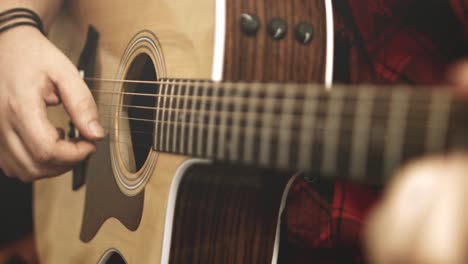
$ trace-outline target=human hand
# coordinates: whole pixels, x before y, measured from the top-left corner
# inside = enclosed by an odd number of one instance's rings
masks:
[[[77,163],[83,160],[95,150],[94,142],[103,138],[105,134],[103,129],[98,120],[97,107],[89,90],[73,64],[51,43],[37,29],[30,27],[18,27],[0,34],[0,167],[6,175],[28,181],[45,177],[59,175],[69,170]],[[63,103],[65,109],[76,127],[87,140],[80,140],[72,142],[63,139],[63,131],[54,127],[47,118],[46,107],[59,104]]]
[[[446,157],[433,157],[411,163],[399,173],[388,187],[382,200],[369,219],[366,232],[366,246],[371,263],[467,263],[468,259],[468,223],[467,218],[468,194],[467,190],[468,182],[468,156],[464,154],[454,154]]]
[[[446,156],[433,157],[414,162],[402,169],[389,185],[382,200],[373,211],[367,222],[366,231],[366,249],[371,263],[468,263],[468,209],[468,155],[459,153]],[[458,93],[462,96],[468,96],[468,61],[464,61],[452,68],[448,75],[448,79]]]

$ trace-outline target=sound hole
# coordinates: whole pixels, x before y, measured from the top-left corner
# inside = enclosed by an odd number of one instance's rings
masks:
[[[127,170],[132,173],[139,171],[143,166],[152,147],[154,132],[154,127],[156,99],[155,95],[158,93],[159,85],[152,83],[134,83],[128,82],[123,85],[123,95],[121,100],[122,106],[119,121],[119,135],[118,142],[121,158]],[[155,68],[151,58],[146,54],[142,53],[134,59],[129,68],[125,80],[153,81],[157,80]]]
[[[98,264],[127,264],[127,263],[121,255],[117,252],[113,250],[108,252],[107,252]]]

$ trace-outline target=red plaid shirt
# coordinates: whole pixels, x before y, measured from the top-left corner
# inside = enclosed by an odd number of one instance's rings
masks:
[[[335,81],[349,83],[370,83],[386,84],[403,83],[427,85],[443,82],[446,69],[457,60],[468,56],[468,0],[334,0],[335,28]],[[364,262],[361,246],[362,228],[367,213],[380,194],[379,187],[353,185],[345,182],[324,182],[320,180],[310,181],[299,179],[291,187],[284,216],[286,234],[280,259],[287,263],[359,263]]]

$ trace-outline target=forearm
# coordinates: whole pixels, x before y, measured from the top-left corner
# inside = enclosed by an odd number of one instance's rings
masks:
[[[46,30],[50,27],[63,4],[64,0],[2,0],[0,3],[0,12],[12,8],[21,7],[30,9],[36,12],[41,18],[43,23]]]

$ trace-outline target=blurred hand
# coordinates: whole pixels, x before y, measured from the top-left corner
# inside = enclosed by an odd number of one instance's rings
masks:
[[[386,190],[384,198],[371,216],[367,225],[366,244],[371,263],[468,263],[468,220],[468,156],[463,154],[455,154],[448,157],[432,157],[410,164],[400,172]]]
[[[447,156],[433,157],[414,162],[402,169],[392,181],[387,188],[382,201],[376,207],[369,218],[366,228],[366,247],[370,263],[456,263],[468,263],[468,200],[468,154],[458,154]],[[468,60],[454,67],[449,73],[449,80],[461,95],[468,96]]]
[[[81,161],[96,150],[93,141],[104,138],[104,131],[98,120],[98,114],[96,105],[90,92],[73,64],[51,43],[36,29],[31,27],[18,27],[0,34],[0,167],[9,177],[17,177],[24,181],[29,181],[43,177],[59,175],[71,169],[76,163]],[[63,131],[54,127],[47,118],[46,107],[62,103],[79,131],[87,140],[71,142],[63,139]]]

